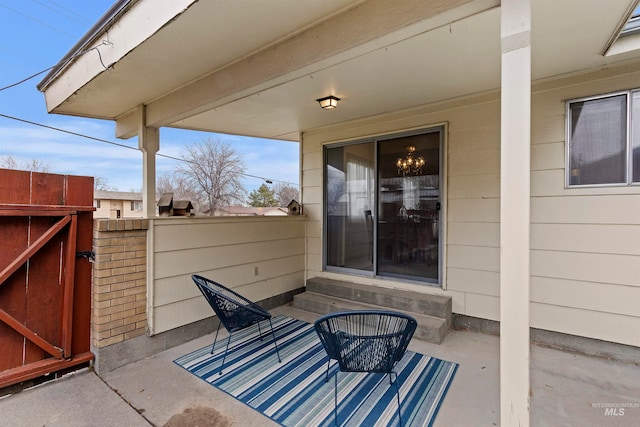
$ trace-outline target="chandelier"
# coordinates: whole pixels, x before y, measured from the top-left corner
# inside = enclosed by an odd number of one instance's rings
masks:
[[[406,146],[407,152],[406,158],[397,158],[396,165],[398,169],[398,174],[406,175],[412,173],[416,175],[422,174],[422,168],[425,164],[425,159],[421,156],[414,158],[413,155],[416,149],[414,145]]]

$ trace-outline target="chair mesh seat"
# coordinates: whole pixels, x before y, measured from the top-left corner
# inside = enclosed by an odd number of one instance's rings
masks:
[[[271,332],[279,362],[281,361],[274,332],[271,322],[271,314],[255,303],[250,300],[214,281],[198,275],[192,275],[192,279],[198,287],[207,301],[218,317],[219,322],[211,352],[213,353],[219,330],[221,324],[225,327],[229,333],[226,347],[219,373],[221,375],[226,357],[232,332],[241,330],[257,323],[259,328],[260,338],[262,341],[262,335],[260,327],[260,322],[264,320],[268,320],[271,328]]]
[[[341,371],[348,372],[370,372],[387,373],[391,371],[395,363],[394,350],[397,346],[397,342],[391,337],[386,337],[381,339],[373,337],[351,337],[343,343],[343,347],[341,351],[341,356],[338,360]]]
[[[329,314],[316,320],[314,327],[329,358],[327,366],[327,381],[331,360],[337,360],[341,372],[363,372],[388,374],[391,382],[395,384],[398,403],[398,417],[401,425],[399,388],[396,381],[392,381],[393,368],[402,358],[417,326],[417,321],[410,316],[397,312],[373,310],[363,310]],[[337,371],[334,380],[334,388],[335,422],[338,426],[337,413]]]

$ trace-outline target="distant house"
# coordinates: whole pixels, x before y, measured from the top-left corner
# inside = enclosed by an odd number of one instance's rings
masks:
[[[234,206],[219,207],[214,213],[214,216],[285,216],[289,214],[287,208],[277,207],[256,207]]]
[[[128,192],[110,191],[94,190],[94,205],[96,209],[94,213],[94,218],[108,218],[112,219],[125,218],[139,218],[143,217],[142,202],[142,194],[137,192]]]

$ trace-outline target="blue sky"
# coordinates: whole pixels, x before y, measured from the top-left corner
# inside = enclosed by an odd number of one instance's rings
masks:
[[[114,0],[0,0],[0,88],[10,85],[52,66],[62,58],[102,15],[113,4]],[[19,162],[37,159],[44,161],[54,173],[104,177],[109,184],[123,191],[139,190],[142,185],[141,152],[58,132],[0,117],[0,156],[11,155]],[[246,174],[298,184],[299,143],[257,139],[163,128],[160,132],[160,153],[178,158],[183,147],[210,138],[228,142],[243,158],[247,167]],[[0,91],[0,114],[11,116],[130,146],[137,147],[137,138],[119,140],[114,138],[114,122],[47,114],[44,97],[36,87],[46,73],[17,86]],[[157,174],[173,171],[177,161],[157,157]],[[242,181],[249,192],[258,187],[265,181],[246,176]]]

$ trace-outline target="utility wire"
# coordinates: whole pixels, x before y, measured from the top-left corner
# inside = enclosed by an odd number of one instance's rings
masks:
[[[68,19],[78,23],[84,24],[86,21],[86,19],[82,20],[79,20],[76,18],[58,10],[55,8],[41,2],[42,1],[36,0],[32,0],[33,2],[62,16]]]
[[[89,19],[86,17],[77,13],[73,10],[62,5],[52,0],[48,0],[48,2],[82,19],[86,22],[89,22]]]
[[[12,116],[0,113],[0,117],[2,117],[13,120],[57,131],[80,137],[97,141],[120,147],[138,151],[138,149],[127,145],[110,141],[95,137],[90,136],[67,130],[43,124],[24,119],[19,118]]]
[[[0,92],[13,87],[17,86],[30,80],[62,64],[63,65],[69,62],[79,56],[83,55],[88,52],[94,50],[98,53],[99,59],[104,68],[106,69],[110,68],[106,66],[102,60],[102,57],[100,53],[99,47],[105,45],[111,45],[111,43],[103,39],[102,43],[92,48],[81,51],[70,57],[66,59],[61,61],[54,65],[36,73],[17,82],[4,87],[0,87]]]
[[[0,7],[2,7],[8,10],[35,22],[39,24],[71,38],[74,38],[74,36],[56,27],[50,25],[40,20],[29,15],[19,11],[15,9],[0,3]]]
[[[29,124],[32,125],[68,134],[96,141],[127,149],[138,151],[138,148],[133,147],[123,144],[71,131],[55,127],[32,121],[4,114],[0,113],[0,117]],[[277,182],[297,186],[297,184],[286,181],[279,180],[262,177],[245,173],[238,173],[241,175],[262,180],[268,183]],[[180,158],[160,153],[156,153],[156,156],[187,163],[198,165],[198,163],[188,159]]]
[[[112,145],[119,147],[138,151],[137,148],[126,145],[86,135],[63,129],[15,117],[0,113],[0,117],[21,122],[80,137]],[[105,69],[109,68],[103,63],[99,47],[105,45],[110,45],[110,42],[104,40],[101,44],[92,48],[79,52],[72,56],[50,67],[25,78],[15,83],[0,88],[0,92],[19,85],[28,81],[58,66],[58,65],[67,63],[77,57],[85,54],[92,50],[96,50],[99,56],[100,61]],[[297,187],[298,184],[286,181],[267,178],[245,173],[240,173],[240,175],[262,180],[269,184],[276,182],[292,185]],[[199,163],[187,159],[170,156],[165,154],[157,153],[157,156],[173,160],[195,164]],[[0,6],[13,10],[2,4]],[[57,4],[51,0],[50,3]]]
[[[53,66],[46,69],[36,73],[17,82],[4,87],[0,88],[0,92],[10,88],[17,86],[30,80],[54,68],[54,66]]]

